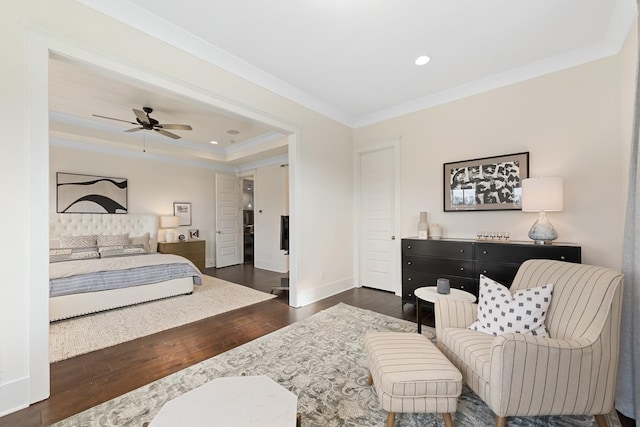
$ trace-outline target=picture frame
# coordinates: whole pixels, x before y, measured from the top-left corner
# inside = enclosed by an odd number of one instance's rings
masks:
[[[120,178],[61,172],[56,172],[56,213],[71,213],[128,214],[128,179]]]
[[[174,212],[174,216],[178,216],[180,221],[179,226],[191,226],[192,222],[191,203],[185,202],[173,202]]]
[[[448,163],[443,164],[443,203],[445,212],[482,211],[515,210],[521,210],[522,180],[529,177],[529,151],[511,154],[473,159]]]
[[[189,240],[199,240],[200,236],[199,235],[199,230],[197,229],[189,229]]]

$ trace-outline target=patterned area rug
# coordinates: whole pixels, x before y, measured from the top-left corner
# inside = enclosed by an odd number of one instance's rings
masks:
[[[210,276],[202,275],[202,286],[195,285],[193,294],[174,297],[55,322],[50,324],[50,359],[51,363],[152,334],[276,297],[272,295]]]
[[[385,426],[386,414],[380,407],[374,389],[367,385],[368,373],[362,335],[368,330],[414,332],[416,324],[343,304],[339,304],[308,318],[181,371],[55,424],[56,427],[86,426],[139,426],[151,420],[165,402],[218,377],[248,375],[266,375],[298,396],[298,410],[302,415],[302,427],[373,426]],[[465,387],[459,400],[458,411],[453,416],[455,426],[494,426],[494,414],[475,394]],[[596,426],[593,416],[572,417],[551,417],[509,418],[509,426]],[[439,414],[397,414],[395,426],[441,426],[444,422]],[[617,416],[613,413],[608,420],[610,426],[621,426]],[[433,329],[424,327],[423,334],[433,337]]]

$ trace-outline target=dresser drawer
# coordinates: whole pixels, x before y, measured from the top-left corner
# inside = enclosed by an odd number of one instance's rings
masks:
[[[478,279],[481,274],[502,284],[505,286],[509,287],[513,281],[520,265],[516,264],[485,263],[478,262],[476,265],[475,274]]]
[[[516,264],[520,264],[529,259],[546,259],[557,260],[581,263],[581,247],[569,246],[539,245],[487,243],[476,243],[475,248],[475,260],[481,262],[492,262]]]
[[[444,275],[449,275],[465,277],[473,277],[473,261],[470,259],[458,259],[440,258],[421,256],[413,256],[405,255],[403,258],[403,270],[407,270],[409,272],[424,272],[429,271],[438,272]]]
[[[402,250],[404,255],[414,255],[433,256],[441,258],[468,259],[471,260],[473,257],[473,242],[467,242],[433,240],[403,239],[403,246]]]

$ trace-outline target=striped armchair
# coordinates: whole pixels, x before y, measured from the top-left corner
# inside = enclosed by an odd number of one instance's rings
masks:
[[[599,426],[607,426],[605,415],[613,410],[618,359],[622,274],[608,268],[548,260],[529,260],[521,265],[510,290],[529,288],[551,283],[555,285],[545,324],[550,336],[545,338],[511,333],[495,337],[484,333],[465,329],[476,320],[477,305],[448,299],[438,300],[435,306],[437,344],[440,349],[462,373],[464,382],[496,413],[496,426],[506,426],[506,416],[564,415],[590,414],[595,416]]]

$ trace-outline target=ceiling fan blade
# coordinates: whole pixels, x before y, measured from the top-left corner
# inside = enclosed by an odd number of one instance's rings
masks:
[[[114,118],[100,115],[93,114],[93,116],[101,118],[103,118],[111,120],[119,121],[136,125],[138,124],[130,121]]]
[[[190,125],[176,124],[160,124],[156,126],[163,129],[182,130],[192,130],[192,128]]]
[[[134,128],[126,130],[125,132],[134,132],[144,129],[141,127],[137,128]]]
[[[150,124],[150,121],[146,114],[143,111],[135,109],[132,109],[134,113],[138,119],[141,123]]]
[[[165,136],[175,139],[180,139],[181,137],[173,133],[157,128],[152,129],[154,130]]]

